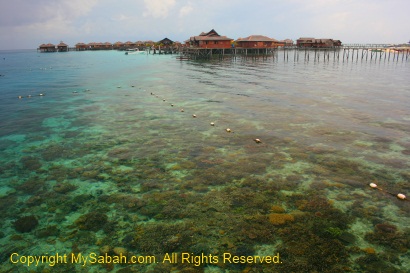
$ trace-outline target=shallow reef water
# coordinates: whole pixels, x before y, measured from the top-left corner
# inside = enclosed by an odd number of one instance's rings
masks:
[[[231,59],[204,61],[177,61],[173,56],[125,55],[120,52],[77,52],[42,54],[31,51],[0,52],[7,57],[0,66],[0,111],[2,118],[0,125],[0,250],[1,272],[333,272],[410,272],[410,202],[396,197],[398,193],[410,195],[410,86],[408,62],[308,62],[278,59]],[[28,265],[29,257],[43,257],[42,263]],[[54,264],[52,258],[58,254],[68,258]],[[127,262],[110,260],[106,257],[126,257]]]

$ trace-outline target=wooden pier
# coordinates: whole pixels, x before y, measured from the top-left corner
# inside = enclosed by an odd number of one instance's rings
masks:
[[[381,44],[355,44],[353,45],[346,45],[338,47],[321,48],[299,47],[295,46],[264,48],[226,48],[222,49],[212,48],[180,48],[179,53],[180,59],[204,60],[232,58],[249,59],[249,58],[258,59],[260,58],[265,59],[271,58],[275,60],[281,58],[286,61],[313,61],[317,62],[322,61],[341,61],[345,62],[352,61],[392,61],[396,62],[401,61],[408,61],[410,56],[410,47],[404,47],[396,48]]]

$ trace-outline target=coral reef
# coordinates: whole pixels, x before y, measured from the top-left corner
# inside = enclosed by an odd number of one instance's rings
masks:
[[[282,225],[288,222],[293,222],[294,220],[294,216],[291,214],[286,214],[272,213],[270,214],[269,215],[269,222],[274,225]]]
[[[38,226],[38,221],[36,217],[33,215],[28,215],[30,216],[25,216],[21,217],[14,222],[13,225],[16,230],[17,231],[23,233],[29,232],[36,228],[37,224]]]
[[[58,193],[64,194],[75,190],[79,187],[78,186],[65,182],[63,183],[57,183],[53,188],[54,191]]]
[[[365,235],[365,239],[370,242],[374,244],[379,244],[384,246],[391,250],[399,251],[399,252],[403,253],[407,252],[410,248],[410,231],[399,231],[397,227],[389,223],[380,223],[376,224],[373,232],[370,232]]]
[[[41,168],[42,166],[42,164],[38,158],[31,156],[25,156],[21,158],[20,161],[22,165],[23,170],[35,171]]]
[[[75,222],[76,226],[81,230],[97,231],[101,229],[107,224],[108,220],[108,218],[106,214],[97,211],[93,211],[93,212],[88,213],[79,217]]]

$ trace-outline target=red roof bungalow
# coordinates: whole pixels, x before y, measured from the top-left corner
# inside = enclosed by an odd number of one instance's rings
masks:
[[[103,49],[107,50],[111,50],[112,48],[112,44],[109,42],[105,42],[103,45]]]
[[[116,49],[120,49],[124,47],[124,43],[119,41],[117,41],[117,42],[113,44],[113,48]]]
[[[283,44],[283,46],[292,46],[294,45],[294,41],[290,39],[284,39],[286,40],[282,40],[279,42]]]
[[[213,29],[207,33],[202,32],[199,36],[193,36],[188,40],[186,42],[187,45],[190,46],[202,48],[230,48],[231,46],[231,41],[234,39],[228,38],[229,37],[219,35],[219,34]]]
[[[49,43],[47,44],[43,44],[39,46],[40,52],[56,52],[56,48],[54,44]]]
[[[57,51],[60,52],[67,52],[68,50],[68,45],[64,43],[61,41],[57,46]]]
[[[270,38],[266,36],[260,35],[252,35],[245,38],[237,38],[236,43],[238,48],[267,48],[278,47],[280,44],[278,40]]]
[[[83,51],[87,50],[88,46],[84,43],[78,43],[75,45],[76,51]]]
[[[100,50],[105,49],[105,47],[103,43],[99,42],[92,42],[88,44],[89,49],[92,50]]]
[[[136,43],[130,41],[126,41],[128,42],[125,42],[124,46],[126,46],[124,47],[128,49],[135,48],[136,47]]]

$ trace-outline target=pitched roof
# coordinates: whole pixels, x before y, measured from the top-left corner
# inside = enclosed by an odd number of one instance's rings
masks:
[[[245,38],[238,38],[238,42],[242,41],[257,42],[278,42],[278,40],[261,35],[252,35]]]
[[[206,41],[204,40],[211,41],[230,41],[234,39],[230,38],[226,37],[228,36],[220,36],[213,28],[212,30],[206,33],[202,32],[201,33],[199,36],[194,36],[190,37],[190,41]]]
[[[165,38],[159,41],[157,42],[160,43],[173,43],[173,41],[168,38]]]
[[[55,45],[50,43],[46,44],[43,44],[39,46],[41,47],[55,47]]]
[[[211,30],[210,31],[206,33],[202,32],[201,33],[199,36],[221,36],[213,29]]]
[[[225,36],[194,36],[189,40],[203,41],[207,40],[208,41],[215,41],[230,40],[228,41],[234,40]]]

